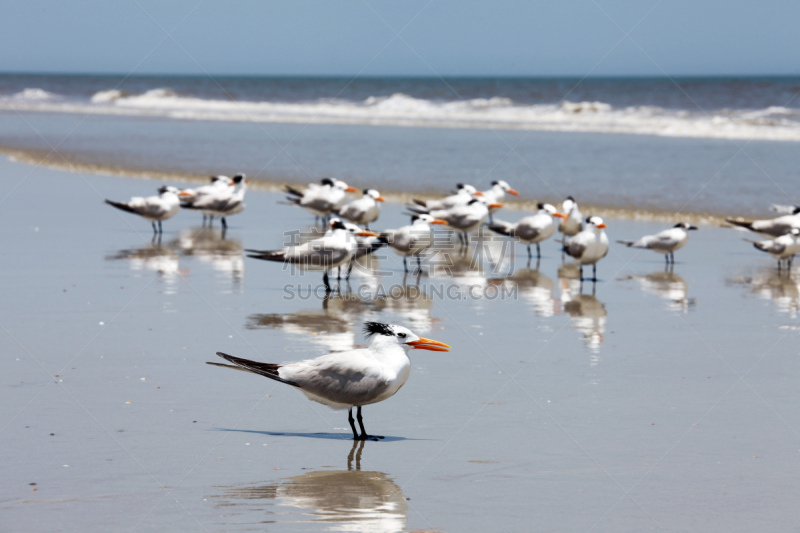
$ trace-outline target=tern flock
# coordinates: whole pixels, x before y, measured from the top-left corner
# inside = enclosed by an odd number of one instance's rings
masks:
[[[386,246],[403,258],[404,271],[409,272],[407,258],[416,259],[416,272],[421,273],[421,260],[435,244],[433,225],[441,225],[456,233],[462,251],[468,248],[470,233],[485,226],[494,233],[515,239],[526,246],[529,261],[533,256],[531,246],[535,244],[537,258],[541,257],[541,243],[557,235],[563,258],[570,256],[579,268],[582,283],[584,266],[592,266],[592,281],[597,282],[597,264],[609,253],[609,241],[604,220],[596,215],[583,216],[575,199],[571,195],[562,202],[560,211],[550,203],[539,203],[537,212],[512,223],[493,219],[493,214],[503,206],[506,195],[520,196],[518,192],[503,180],[493,181],[490,190],[478,191],[473,185],[459,184],[453,194],[437,200],[415,200],[406,207],[412,223],[395,229],[373,231],[368,227],[379,219],[383,198],[376,189],[364,189],[361,197],[347,202],[347,194],[359,191],[341,180],[326,178],[301,190],[287,185],[287,202],[307,210],[324,224],[325,233],[306,242],[278,249],[266,250],[247,249],[248,257],[292,265],[304,270],[322,271],[326,292],[332,291],[328,274],[337,267],[339,279],[344,266],[348,278],[356,260]],[[261,363],[218,352],[229,364],[211,362],[207,364],[255,373],[296,388],[310,399],[337,409],[347,409],[349,425],[355,440],[384,438],[367,434],[363,424],[362,407],[390,398],[404,385],[410,374],[409,350],[449,351],[449,345],[418,336],[403,326],[367,321],[364,330],[369,343],[367,347],[285,364]],[[203,214],[203,226],[220,217],[224,237],[227,226],[226,217],[243,212],[247,181],[243,173],[232,177],[212,175],[210,184],[194,189],[160,188],[157,196],[135,197],[127,202],[105,201],[112,207],[138,215],[151,222],[154,235],[162,234],[162,222],[174,216],[183,207]],[[730,225],[772,238],[761,241],[745,240],[761,251],[768,253],[778,261],[778,269],[791,268],[792,257],[800,251],[800,206],[774,206],[781,216],[764,220],[725,219]],[[687,243],[690,231],[699,229],[687,222],[679,222],[669,229],[634,240],[617,240],[622,245],[664,254],[667,268],[675,264],[674,253]]]

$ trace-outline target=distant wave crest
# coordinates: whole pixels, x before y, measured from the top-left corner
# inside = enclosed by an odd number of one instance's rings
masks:
[[[687,137],[775,140],[800,142],[800,110],[779,106],[762,109],[724,109],[704,111],[666,109],[655,106],[634,106],[618,108],[601,101],[563,101],[551,104],[522,105],[504,97],[451,100],[422,99],[401,93],[369,97],[362,101],[330,99],[296,102],[264,101],[242,101],[199,98],[162,87],[134,95],[113,88],[97,92],[87,100],[70,99],[36,88],[28,88],[18,93],[0,98],[0,109],[12,110],[169,117],[177,119],[290,123],[300,123],[529,130],[573,132],[599,132]]]

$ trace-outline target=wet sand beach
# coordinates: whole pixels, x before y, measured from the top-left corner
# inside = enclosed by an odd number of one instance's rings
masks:
[[[161,182],[66,172],[1,160],[4,189],[0,211],[4,236],[0,426],[4,472],[0,509],[1,522],[14,531],[511,531],[719,531],[788,530],[795,527],[800,461],[798,273],[778,273],[774,260],[741,239],[753,235],[704,224],[677,253],[674,269],[666,272],[662,255],[614,244],[598,267],[599,282],[580,284],[552,239],[542,244],[543,258],[528,264],[524,246],[500,239],[477,241],[467,254],[428,275],[404,277],[401,257],[382,250],[336,292],[325,297],[319,273],[296,274],[278,264],[246,259],[243,248],[280,248],[287,230],[309,227],[314,218],[304,211],[281,203],[282,194],[250,190],[245,211],[231,218],[224,240],[218,227],[201,229],[200,214],[183,212],[164,222],[164,237],[154,243],[148,222],[103,204],[103,200],[153,194]],[[345,414],[314,403],[280,383],[207,365],[219,351],[267,362],[292,361],[364,344],[361,324],[367,320],[401,324],[452,346],[450,353],[412,352],[411,379],[394,398],[363,408],[367,430],[387,437],[379,442],[353,443]],[[606,218],[610,240],[631,240],[667,227],[664,222]],[[396,227],[408,223],[400,203],[387,203],[376,228]],[[513,210],[500,218],[515,220],[523,214]]]

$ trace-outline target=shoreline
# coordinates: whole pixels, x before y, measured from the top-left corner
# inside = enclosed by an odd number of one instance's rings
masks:
[[[23,149],[0,146],[0,154],[4,155],[12,162],[31,165],[74,173],[81,173],[144,180],[166,180],[183,183],[206,183],[209,174],[172,171],[159,171],[154,169],[127,167],[117,167],[85,160],[73,153],[69,154],[45,150]],[[738,215],[716,213],[666,210],[648,210],[615,206],[598,203],[580,202],[581,210],[585,215],[596,214],[608,219],[661,222],[674,222],[679,220],[697,224],[720,226],[728,226],[724,218]],[[428,200],[440,198],[448,191],[432,192],[428,191],[412,192],[402,192],[381,186],[381,194],[388,202],[398,204],[410,204],[413,198]],[[248,178],[248,188],[261,191],[281,193],[286,185],[301,186],[304,182],[276,178],[275,180]],[[518,200],[506,201],[504,210],[535,212],[540,201],[551,203],[557,207],[562,203],[560,199],[545,198],[532,201]]]

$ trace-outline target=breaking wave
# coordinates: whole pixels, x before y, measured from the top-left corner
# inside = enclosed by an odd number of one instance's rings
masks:
[[[800,141],[800,109],[773,106],[762,109],[720,109],[704,111],[675,110],[654,106],[614,107],[608,103],[595,101],[574,102],[564,101],[551,104],[522,105],[503,97],[456,100],[433,100],[417,98],[401,93],[384,96],[371,96],[361,101],[338,99],[321,99],[298,102],[264,101],[245,101],[199,98],[167,88],[155,88],[139,94],[131,94],[115,89],[99,91],[86,100],[65,97],[36,88],[27,88],[18,93],[0,96],[0,110],[53,112],[166,117],[184,120],[202,120],[423,127],[532,130],[566,132],[598,132],[686,137],[788,141]]]

